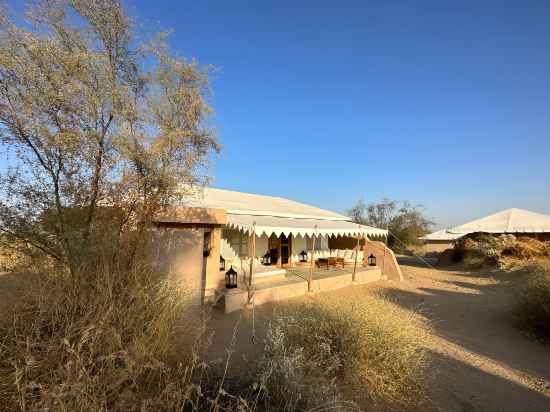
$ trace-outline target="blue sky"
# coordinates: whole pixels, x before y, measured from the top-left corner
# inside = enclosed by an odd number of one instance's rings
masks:
[[[280,195],[342,212],[363,197],[368,203],[384,196],[421,203],[439,226],[450,225],[513,206],[550,214],[550,3],[546,1],[303,1],[137,1],[125,0],[129,10],[144,26],[175,30],[170,43],[176,53],[217,67],[211,102],[216,112],[212,120],[224,149],[213,165],[214,186],[244,191]]]

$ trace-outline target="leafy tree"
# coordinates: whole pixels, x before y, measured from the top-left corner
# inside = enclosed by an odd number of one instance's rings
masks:
[[[368,225],[389,230],[390,234],[388,240],[389,246],[396,250],[401,251],[405,249],[406,245],[410,245],[418,243],[418,238],[428,233],[433,223],[424,214],[422,206],[413,204],[408,201],[398,201],[385,198],[379,202],[367,204],[361,199],[348,211],[348,215],[356,222],[360,224]]]
[[[27,14],[28,25],[18,26],[9,20],[5,11],[0,12],[0,139],[8,153],[18,161],[0,177],[0,229],[7,238],[21,240],[74,269],[85,255],[107,235],[117,239],[140,232],[155,213],[182,195],[181,184],[201,184],[207,180],[206,167],[212,151],[220,150],[215,135],[206,120],[210,111],[206,98],[208,90],[208,70],[168,53],[163,33],[153,39],[143,39],[118,0],[43,0],[32,6]]]

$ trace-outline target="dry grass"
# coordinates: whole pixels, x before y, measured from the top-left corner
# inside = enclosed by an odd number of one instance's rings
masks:
[[[0,410],[61,410],[166,411],[170,410],[217,411],[333,410],[348,411],[377,404],[411,406],[421,399],[427,358],[420,344],[422,337],[416,316],[379,297],[362,294],[352,301],[335,301],[320,296],[315,302],[282,305],[269,327],[262,358],[245,368],[240,376],[228,378],[226,373],[235,345],[228,341],[227,363],[218,367],[209,364],[205,356],[208,345],[206,330],[207,315],[190,304],[186,296],[166,278],[155,274],[145,266],[135,266],[132,270],[100,259],[95,265],[81,269],[73,278],[62,271],[52,271],[32,277],[24,297],[0,319]]]
[[[311,303],[285,305],[275,317],[267,338],[265,356],[260,366],[263,371],[265,390],[272,404],[280,405],[281,400],[288,400],[291,396],[295,404],[306,410],[332,403],[351,408],[351,404],[343,401],[352,400],[363,407],[378,404],[409,406],[415,405],[423,399],[423,386],[426,374],[427,358],[422,346],[423,328],[418,327],[419,321],[415,314],[404,310],[381,297],[362,295],[352,301],[341,302],[323,298]]]
[[[180,363],[171,363],[171,340],[176,333],[181,333],[181,319],[186,307],[186,299],[179,291],[143,267],[128,270],[115,266],[106,265],[88,270],[82,269],[76,278],[60,273],[41,275],[41,283],[30,286],[28,292],[10,314],[5,314],[0,321],[0,410],[172,410],[193,399],[195,389],[191,382],[198,362],[192,357]],[[190,332],[196,325],[187,324]]]
[[[501,269],[511,268],[518,265],[527,262],[534,262],[547,259],[550,255],[550,242],[545,242],[523,236],[517,237],[511,234],[503,234],[499,236],[487,234],[474,234],[459,240],[453,249],[445,251],[440,255],[439,264],[443,265],[462,262],[465,268],[471,270],[475,270],[487,267],[497,267]]]
[[[529,333],[539,339],[547,341],[550,341],[550,263],[546,263],[533,266],[529,268],[531,272],[524,285],[521,289],[517,311],[519,325]]]

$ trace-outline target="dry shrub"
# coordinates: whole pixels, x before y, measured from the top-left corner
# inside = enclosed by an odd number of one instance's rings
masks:
[[[517,309],[517,314],[520,327],[524,329],[529,333],[541,340],[550,341],[550,264],[539,264],[531,267],[531,273],[521,290],[519,297],[519,303]]]
[[[466,269],[472,270],[481,269],[485,267],[491,263],[488,261],[487,257],[479,253],[473,252],[469,252],[464,255],[463,262]]]
[[[267,339],[265,357],[261,364],[264,374],[265,391],[271,402],[277,405],[290,397],[298,404],[309,408],[330,403],[351,406],[342,399],[352,399],[359,404],[371,406],[377,403],[390,405],[413,406],[422,399],[427,363],[426,353],[422,347],[423,328],[419,326],[418,317],[413,313],[402,309],[382,297],[368,296],[362,294],[355,299],[338,301],[321,298],[316,302],[284,305],[271,324]]]
[[[467,236],[459,240],[453,249],[442,253],[437,264],[444,266],[453,263],[463,263],[467,269],[480,269],[486,267],[498,267],[501,269],[505,269],[526,261],[540,260],[550,255],[550,242],[543,242],[533,238],[525,236],[517,237],[511,234],[494,235],[482,233],[476,233]]]
[[[502,254],[504,256],[508,256],[513,257],[518,259],[527,260],[537,257],[544,256],[546,251],[546,247],[547,247],[545,243],[535,239],[527,237],[519,237],[516,242],[514,242],[508,245],[503,249]]]
[[[21,249],[23,249],[25,245],[21,242],[19,242],[15,245],[8,245],[0,235],[0,272],[9,272],[17,270],[22,270],[26,269],[31,266],[33,261],[32,257],[27,253],[23,253]]]
[[[81,269],[75,278],[63,273],[42,274],[40,283],[32,286],[11,313],[4,315],[0,321],[0,410],[171,410],[179,408],[196,398],[196,388],[191,382],[198,360],[192,357],[181,362],[171,362],[171,340],[176,333],[185,333],[180,327],[187,324],[189,334],[197,326],[181,320],[189,305],[181,292],[143,266],[127,269],[113,263]],[[178,348],[184,353],[193,353],[189,348]]]
[[[336,384],[336,375],[342,364],[339,353],[334,352],[329,341],[324,337],[314,342],[308,342],[307,346],[290,342],[290,330],[296,326],[293,316],[303,315],[301,306],[296,306],[297,311],[293,315],[289,312],[284,315],[278,316],[268,329],[265,342],[264,351],[257,365],[256,377],[260,382],[260,390],[263,394],[262,398],[266,410],[285,410],[289,411],[308,410],[326,407],[331,404],[336,410],[348,406],[352,407],[355,405],[344,402]]]

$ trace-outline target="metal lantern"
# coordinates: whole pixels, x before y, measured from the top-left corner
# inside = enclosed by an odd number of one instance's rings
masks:
[[[376,266],[376,258],[372,253],[368,258],[368,265],[371,266]]]
[[[261,262],[264,265],[270,265],[271,263],[271,258],[270,253],[265,253],[267,254],[263,255]]]
[[[225,259],[221,256],[220,255],[219,270],[221,271],[225,271]]]
[[[300,252],[300,262],[307,262],[307,252],[305,250],[302,250],[301,254]]]
[[[228,289],[237,288],[237,272],[233,269],[232,265],[228,271],[227,271],[225,276],[226,280],[226,288]]]

